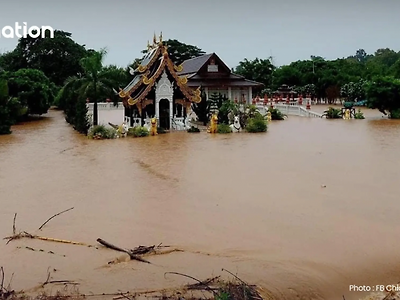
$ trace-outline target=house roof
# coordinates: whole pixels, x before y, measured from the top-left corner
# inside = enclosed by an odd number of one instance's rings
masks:
[[[245,79],[239,80],[235,80],[233,81],[228,79],[228,80],[213,81],[211,80],[204,81],[202,80],[197,79],[188,81],[188,86],[193,87],[201,86],[206,87],[217,87],[222,85],[234,87],[259,87],[263,86],[263,84],[249,80]]]
[[[188,85],[193,87],[200,83],[205,86],[216,86],[219,84],[215,81],[230,81],[226,85],[235,86],[246,86],[259,87],[264,85],[264,84],[250,80],[244,79],[246,78],[242,76],[237,74],[232,73],[231,69],[222,61],[216,53],[211,53],[183,61],[182,66],[183,70],[177,73],[180,77],[185,76],[189,79]],[[199,72],[205,64],[209,61],[212,56],[219,60],[228,73],[222,77],[217,74],[211,78],[209,77],[204,77],[199,74]]]
[[[209,53],[211,54],[206,54],[201,56],[190,59],[187,60],[182,63],[183,70],[177,74],[180,75],[184,75],[192,73],[197,73],[200,69],[209,59],[214,53]]]

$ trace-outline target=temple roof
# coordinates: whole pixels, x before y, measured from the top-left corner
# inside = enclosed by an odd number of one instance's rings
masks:
[[[165,70],[168,72],[175,83],[176,87],[181,91],[185,98],[186,104],[189,105],[192,101],[197,103],[201,101],[201,93],[199,88],[194,90],[187,85],[187,76],[178,76],[178,71],[182,71],[183,67],[174,65],[167,52],[167,47],[162,40],[162,35],[160,39],[157,43],[155,36],[153,40],[153,45],[148,45],[148,52],[135,70],[131,69],[131,73],[134,77],[129,84],[118,92],[117,92],[122,99],[125,106],[131,106],[135,105],[139,108],[145,105],[146,97],[154,87],[159,78]]]

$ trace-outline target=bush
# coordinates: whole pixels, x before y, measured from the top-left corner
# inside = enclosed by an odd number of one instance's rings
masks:
[[[398,110],[394,110],[390,111],[389,115],[390,119],[400,119],[400,109],[396,109]]]
[[[223,124],[218,124],[217,129],[217,133],[223,134],[232,133],[232,131],[229,125],[222,123]]]
[[[333,108],[334,107],[329,107],[328,110],[324,111],[323,117],[324,116],[328,119],[337,119],[342,118],[342,113],[341,109]]]
[[[364,115],[363,114],[360,109],[358,109],[354,116],[355,119],[365,119]]]
[[[254,117],[249,119],[248,122],[247,126],[245,127],[246,131],[250,133],[265,132],[267,131],[267,122],[262,115],[258,115]]]
[[[149,131],[146,127],[136,126],[138,127],[130,128],[128,130],[128,136],[139,137],[145,137],[149,135]]]
[[[88,137],[92,139],[112,139],[116,138],[117,134],[116,130],[114,128],[110,128],[103,125],[96,125],[98,126],[93,126],[90,130],[88,134]]]
[[[284,114],[279,110],[275,108],[271,108],[271,107],[268,109],[271,114],[271,120],[284,120],[286,116],[285,114]]]
[[[198,127],[190,126],[192,127],[188,129],[187,132],[190,133],[196,133],[200,132],[200,129],[196,128]]]
[[[157,133],[160,134],[164,134],[168,132],[163,128],[161,127],[157,127]]]

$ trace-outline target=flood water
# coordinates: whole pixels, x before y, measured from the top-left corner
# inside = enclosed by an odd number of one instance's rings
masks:
[[[169,271],[185,273],[200,279],[223,274],[222,268],[228,269],[247,281],[273,293],[277,299],[343,299],[360,299],[364,294],[349,291],[349,285],[391,284],[400,281],[400,255],[398,238],[400,234],[400,158],[400,122],[382,119],[378,111],[366,111],[367,120],[333,120],[290,117],[285,121],[272,122],[266,134],[251,134],[211,135],[204,132],[197,134],[177,132],[147,138],[92,141],[78,134],[65,122],[61,112],[51,110],[44,119],[14,126],[12,135],[0,137],[0,238],[12,235],[13,213],[17,213],[16,230],[47,237],[81,242],[96,246],[96,239],[100,238],[125,248],[163,243],[185,251],[150,257],[151,265],[135,261],[112,264],[108,262],[125,256],[113,250],[28,239],[0,243],[0,266],[4,267],[7,283],[13,273],[13,289],[27,289],[45,281],[49,269],[53,280],[73,280],[80,283],[79,290],[84,293],[102,293],[170,287],[193,282],[186,278],[163,274]],[[70,207],[74,209],[53,219],[39,232],[38,227],[52,215]]]

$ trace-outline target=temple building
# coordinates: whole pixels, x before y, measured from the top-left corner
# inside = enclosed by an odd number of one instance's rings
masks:
[[[242,76],[232,73],[231,69],[221,60],[217,54],[211,53],[187,60],[182,63],[183,70],[179,72],[179,76],[183,76],[187,77],[189,86],[195,89],[201,87],[202,87],[208,98],[214,93],[219,93],[226,96],[231,100],[244,101],[251,104],[253,97],[253,89],[261,90],[264,84],[246,79]]]
[[[227,96],[230,100],[243,101],[251,104],[253,97],[253,88],[261,89],[263,84],[245,79],[243,76],[233,74],[227,65],[214,53],[205,55],[184,61],[180,66],[175,65],[169,56],[167,49],[160,34],[159,40],[154,36],[152,45],[148,44],[147,53],[137,68],[129,72],[135,77],[127,86],[116,91],[123,102],[125,119],[131,127],[138,125],[142,126],[145,121],[153,117],[157,118],[159,127],[170,129],[176,124],[184,119],[191,109],[193,103],[201,103],[201,89],[205,92],[208,98],[214,93],[219,93]]]
[[[158,118],[158,126],[169,130],[176,117],[181,119],[185,116],[191,108],[191,103],[199,103],[201,100],[201,93],[200,88],[194,89],[188,86],[188,80],[187,76],[178,76],[178,72],[183,70],[182,65],[178,66],[173,63],[168,54],[167,47],[163,42],[161,34],[159,40],[154,35],[153,45],[148,45],[148,52],[136,70],[131,70],[131,74],[135,77],[124,89],[120,88],[118,93],[125,107],[125,119],[130,123],[129,126],[139,125],[136,120],[141,120],[142,126],[145,118],[154,117]]]

